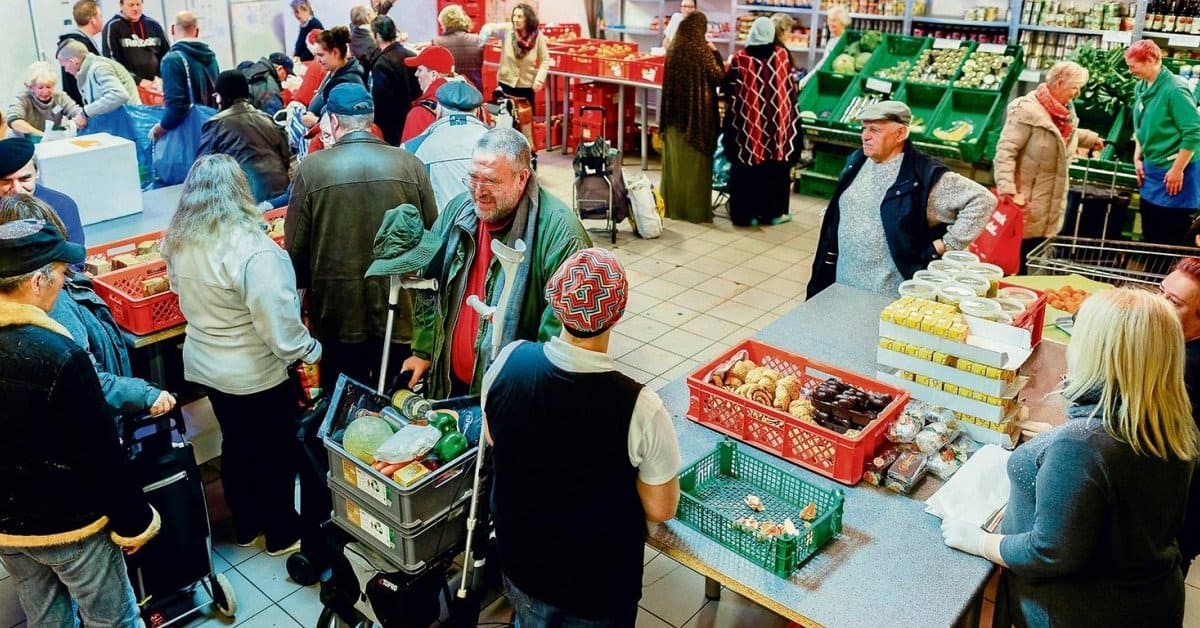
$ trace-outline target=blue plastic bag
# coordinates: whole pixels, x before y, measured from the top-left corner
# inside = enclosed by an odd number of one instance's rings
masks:
[[[730,161],[726,156],[724,142],[724,135],[718,136],[717,147],[713,156],[712,189],[719,192],[725,192],[728,190],[731,167]]]
[[[153,146],[153,162],[156,179],[163,185],[174,185],[184,181],[198,154],[203,125],[217,112],[213,109],[202,105],[193,105],[180,125],[166,132]]]
[[[164,113],[164,108],[141,105],[124,105],[114,111],[89,117],[87,126],[80,131],[80,135],[105,133],[128,140],[135,143],[137,157],[139,168],[139,179],[143,190],[153,187],[153,148],[149,136],[150,129],[162,120]]]

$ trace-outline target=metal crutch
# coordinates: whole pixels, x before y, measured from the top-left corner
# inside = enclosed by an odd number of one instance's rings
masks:
[[[394,324],[395,314],[401,289],[422,289],[435,291],[439,288],[437,278],[429,279],[416,278],[397,275],[389,275],[389,284],[388,308],[379,377],[377,387],[377,394],[385,396],[385,386],[391,347],[391,335]]]

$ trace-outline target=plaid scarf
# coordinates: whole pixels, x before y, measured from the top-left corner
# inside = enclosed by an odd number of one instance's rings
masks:
[[[523,59],[534,46],[539,33],[539,29],[535,28],[524,33],[519,33],[515,30],[513,31],[514,53],[518,59]]]

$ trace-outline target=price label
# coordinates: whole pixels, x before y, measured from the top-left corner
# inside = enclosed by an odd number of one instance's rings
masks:
[[[1126,45],[1130,44],[1132,40],[1132,31],[1105,31],[1102,36],[1102,43],[1114,43]]]
[[[869,90],[885,94],[891,94],[893,89],[893,84],[888,81],[872,77],[866,80],[865,84],[865,88]]]
[[[1029,69],[1024,69],[1019,76],[1019,80],[1023,82],[1036,83],[1041,82],[1041,74],[1039,70]]]
[[[391,506],[391,501],[388,496],[386,484],[379,479],[359,470],[353,463],[347,460],[342,460],[343,476],[348,484],[357,488],[385,506]]]
[[[935,38],[933,45],[933,49],[955,49],[959,48],[962,42],[960,40],[944,38]]]
[[[347,508],[347,517],[350,522],[391,549],[396,548],[391,528],[367,512],[361,509],[358,505],[348,501],[346,504]]]
[[[1193,35],[1173,34],[1168,39],[1168,46],[1173,47],[1187,47],[1191,48],[1200,47],[1200,36]]]
[[[983,43],[985,44],[978,44],[977,51],[980,52],[1003,55],[1007,51],[1007,46],[1003,44]]]

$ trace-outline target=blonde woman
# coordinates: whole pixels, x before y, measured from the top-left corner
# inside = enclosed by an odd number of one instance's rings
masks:
[[[438,21],[443,33],[433,38],[432,43],[447,48],[452,53],[456,73],[465,77],[478,89],[482,92],[483,39],[477,34],[472,33],[473,23],[462,7],[456,4],[451,4],[443,8],[438,15]],[[490,94],[484,94],[485,98],[489,98]]]
[[[829,8],[826,18],[826,23],[829,34],[829,38],[825,43],[824,48],[827,55],[831,52],[843,34],[852,24],[852,19],[850,14],[846,7],[842,5],[834,5]]]
[[[18,96],[7,112],[8,122],[15,135],[34,138],[39,138],[43,135],[46,121],[58,126],[78,115],[83,109],[64,92],[57,89],[59,74],[58,69],[45,62],[35,62],[27,69],[24,84],[26,91]]]
[[[1036,90],[1014,100],[1007,107],[1006,120],[999,139],[994,160],[994,169],[997,191],[1023,208],[1024,230],[1019,274],[1025,274],[1027,254],[1047,238],[1058,234],[1063,225],[1069,187],[1068,168],[1078,149],[1097,150],[1103,147],[1103,142],[1097,133],[1080,127],[1072,102],[1089,79],[1088,71],[1073,61],[1059,61],[1047,73],[1044,81]]]
[[[183,185],[179,203],[163,241],[171,289],[178,294],[180,307],[188,322],[183,351],[184,379],[204,386],[222,433],[222,474],[225,496],[231,511],[236,543],[247,546],[263,535],[268,555],[277,556],[299,550],[300,522],[294,499],[298,459],[296,452],[296,392],[286,370],[294,362],[314,363],[321,358],[321,347],[302,323],[294,270],[289,255],[271,240],[240,165],[226,154],[199,157]]]
[[[1067,422],[1016,449],[1008,463],[1011,495],[1000,534],[988,534],[975,523],[947,518],[942,527],[946,544],[1006,567],[996,609],[1012,615],[995,619],[996,626],[1180,626],[1184,615],[1184,583],[1176,538],[1181,529],[1190,480],[1200,446],[1184,381],[1184,343],[1180,321],[1167,301],[1147,291],[1121,288],[1096,293],[1081,306],[1067,353],[1067,380],[1062,392],[1070,403]]]

